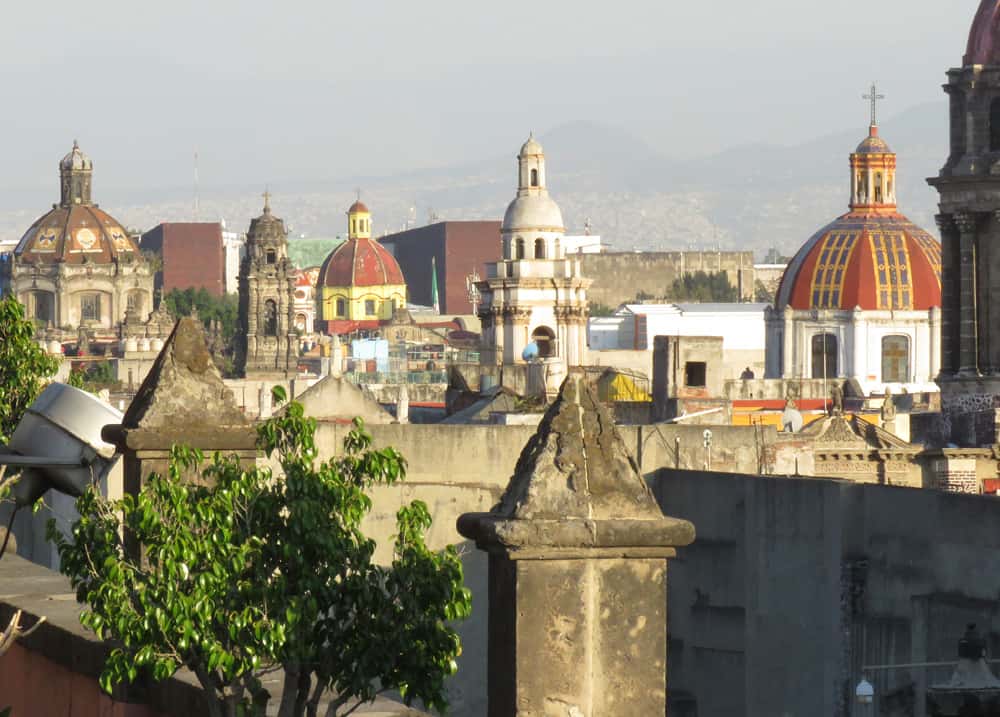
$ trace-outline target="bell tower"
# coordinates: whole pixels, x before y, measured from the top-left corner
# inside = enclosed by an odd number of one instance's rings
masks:
[[[1000,0],[983,0],[974,20],[962,66],[949,70],[944,88],[950,103],[950,153],[938,176],[927,180],[940,194],[938,221],[942,242],[942,310],[940,384],[947,439],[965,447],[997,443],[995,408],[1000,397],[1000,331],[995,330],[1000,317],[1000,37],[998,27]]]
[[[252,220],[247,234],[246,255],[241,264],[239,276],[239,330],[236,343],[236,366],[238,374],[251,378],[291,378],[297,373],[298,341],[294,326],[294,271],[287,256],[287,233],[283,221],[271,213],[269,192],[264,192],[263,214]]]
[[[92,160],[80,150],[78,143],[74,140],[72,149],[60,162],[61,194],[60,204],[64,207],[70,207],[76,205],[91,205]]]

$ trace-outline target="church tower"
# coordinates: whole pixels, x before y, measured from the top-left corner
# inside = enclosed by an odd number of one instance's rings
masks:
[[[1000,0],[983,0],[974,20],[962,66],[949,70],[945,90],[950,100],[950,154],[938,177],[927,180],[940,194],[938,221],[942,240],[942,312],[940,384],[943,414],[949,419],[951,439],[961,445],[983,445],[997,442],[994,408],[1000,394],[1000,298],[1000,26]]]
[[[547,191],[545,157],[542,146],[531,135],[518,154],[518,193],[507,209],[501,228],[502,260],[487,266],[487,278],[476,285],[482,296],[479,308],[483,336],[482,363],[494,365],[511,364],[539,359],[548,360],[560,359],[565,367],[579,366],[586,362],[587,289],[592,282],[582,277],[579,257],[567,257],[563,243],[564,229],[561,211]]]
[[[295,376],[297,369],[298,342],[294,327],[294,297],[295,273],[287,256],[287,233],[283,221],[272,214],[268,194],[264,194],[265,201],[262,216],[252,220],[247,234],[246,255],[241,264],[239,276],[239,333],[237,339],[236,364],[237,372],[249,378],[283,378]]]

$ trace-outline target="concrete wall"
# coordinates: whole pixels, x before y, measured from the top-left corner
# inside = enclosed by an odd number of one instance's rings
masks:
[[[766,478],[663,470],[652,482],[665,513],[695,522],[698,540],[671,562],[668,583],[670,614],[669,690],[688,704],[670,714],[687,716],[693,699],[698,715],[764,717],[791,715],[857,715],[849,698],[860,678],[861,666],[951,660],[966,622],[976,622],[996,648],[1000,629],[1000,503],[997,499],[827,480]],[[874,714],[922,715],[924,685],[949,678],[950,670],[899,670],[870,672],[877,694]]]
[[[599,303],[613,308],[621,304],[633,301],[639,291],[657,297],[665,296],[673,281],[687,273],[726,271],[732,285],[741,288],[741,297],[746,300],[752,299],[754,284],[754,264],[752,252],[622,252],[624,253],[581,254],[583,276],[594,280],[588,291],[588,299],[593,303]]]

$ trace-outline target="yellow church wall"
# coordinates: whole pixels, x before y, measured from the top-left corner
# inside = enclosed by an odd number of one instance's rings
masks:
[[[350,287],[324,287],[322,294],[321,316],[323,320],[391,320],[393,310],[391,301],[395,300],[398,309],[406,306],[406,285],[386,285],[384,286]],[[338,299],[344,299],[346,303],[346,313],[341,315],[336,314],[336,304]],[[376,311],[374,315],[366,314],[365,302],[369,300],[376,301]]]

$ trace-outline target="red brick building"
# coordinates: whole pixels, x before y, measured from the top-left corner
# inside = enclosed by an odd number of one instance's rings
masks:
[[[471,314],[473,310],[467,292],[466,277],[474,271],[482,278],[486,275],[486,263],[498,261],[501,257],[500,221],[446,221],[385,236],[379,240],[395,257],[405,277],[410,303],[432,306],[431,287],[432,256],[437,269],[440,310],[442,314],[455,315]]]
[[[156,286],[164,294],[174,289],[180,289],[204,287],[210,294],[221,297],[225,290],[225,264],[221,225],[217,223],[162,223],[142,235],[140,246],[141,250],[154,252],[162,258],[162,269],[157,278]]]

